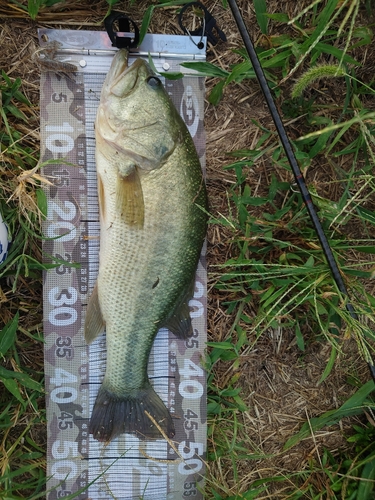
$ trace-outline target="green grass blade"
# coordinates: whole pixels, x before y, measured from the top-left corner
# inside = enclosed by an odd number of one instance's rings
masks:
[[[226,80],[222,80],[216,84],[211,91],[208,98],[209,102],[215,106],[219,104],[223,95],[223,90],[226,84]]]
[[[15,315],[0,332],[0,356],[4,356],[11,346],[13,346],[16,338],[16,334],[18,326],[19,312],[17,311]]]
[[[25,402],[21,394],[17,383],[15,380],[9,378],[7,379],[3,379],[3,383],[6,388],[20,403],[24,404]]]
[[[35,20],[40,8],[43,3],[43,0],[28,0],[28,12],[31,18],[31,19]]]
[[[333,344],[331,347],[331,351],[330,355],[329,360],[320,379],[319,380],[318,385],[319,385],[328,377],[332,370],[336,360],[337,354],[337,349]]]
[[[360,480],[359,481],[356,499],[359,500],[372,500],[374,497],[375,473],[375,458],[368,462],[367,462],[363,468]]]
[[[326,5],[320,16],[319,22],[314,31],[305,41],[302,45],[301,50],[304,52],[310,50],[322,37],[328,29],[332,22],[332,16],[338,4],[338,0],[328,0]]]
[[[197,72],[204,76],[217,77],[226,78],[229,74],[229,72],[221,69],[213,64],[208,62],[201,62],[197,61],[195,62],[185,62],[180,65],[186,68],[191,69]]]
[[[26,387],[36,391],[41,392],[42,390],[40,383],[37,382],[31,378],[25,373],[12,371],[0,366],[0,379],[17,379],[20,383]]]
[[[254,0],[254,7],[257,21],[262,33],[267,36],[268,30],[268,19],[266,15],[267,13],[267,5],[265,0]]]
[[[154,5],[150,5],[146,10],[142,20],[142,22],[140,30],[140,40],[139,42],[140,44],[143,40],[147,32],[155,6]]]
[[[284,446],[283,450],[287,450],[294,446],[302,440],[310,436],[312,432],[319,430],[323,427],[333,425],[343,418],[346,417],[362,413],[364,404],[367,397],[375,388],[374,381],[370,380],[365,384],[337,410],[332,410],[325,413],[318,417],[310,419],[310,421],[305,423],[297,434],[288,439]]]

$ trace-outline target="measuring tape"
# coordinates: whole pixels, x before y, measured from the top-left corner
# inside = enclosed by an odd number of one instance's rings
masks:
[[[84,343],[83,332],[87,303],[98,273],[99,223],[95,159],[94,123],[102,85],[115,51],[111,46],[106,33],[80,31],[39,29],[40,45],[57,41],[61,44],[56,56],[57,60],[77,66],[77,72],[65,74],[61,64],[61,72],[46,72],[41,74],[41,139],[42,161],[47,163],[42,172],[54,184],[47,189],[48,213],[44,226],[45,241],[43,247],[46,263],[58,263],[44,275],[44,307],[45,363],[48,433],[47,468],[48,484],[47,500],[62,498],[74,493],[77,499],[202,499],[206,446],[206,383],[201,361],[206,340],[206,286],[205,253],[203,249],[197,272],[194,296],[190,303],[194,335],[184,342],[163,328],[158,332],[150,357],[148,369],[150,381],[174,418],[176,434],[173,440],[139,440],[135,435],[125,434],[105,445],[93,439],[87,431],[94,402],[105,372],[106,362],[105,335],[99,338],[89,346]],[[202,77],[185,76],[183,80],[166,81],[165,87],[186,123],[193,138],[203,167],[205,158],[205,138],[203,126],[204,84]],[[188,59],[205,59],[205,47],[199,50],[189,37],[157,35],[147,35],[139,50],[139,55],[146,57],[151,53],[156,69],[163,71],[180,71],[180,63]]]

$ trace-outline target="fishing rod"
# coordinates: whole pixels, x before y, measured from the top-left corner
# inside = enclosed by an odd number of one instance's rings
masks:
[[[242,16],[235,0],[228,0],[233,15],[244,43],[258,81],[265,98],[277,131],[301,194],[306,207],[320,242],[323,251],[338,289],[348,299],[346,302],[346,308],[352,318],[358,321],[358,316],[350,302],[347,290],[327,238],[324,232],[313,203],[303,175],[300,169],[279,113],[276,106],[264,73]],[[375,382],[375,367],[374,362],[369,354],[370,359],[366,359],[372,377]]]

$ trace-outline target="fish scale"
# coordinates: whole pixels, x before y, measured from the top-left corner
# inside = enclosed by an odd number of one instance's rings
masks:
[[[90,424],[90,431],[96,439],[107,442],[123,432],[135,433],[141,437],[160,437],[160,429],[169,436],[174,436],[174,426],[169,412],[151,386],[147,376],[147,362],[154,338],[160,327],[167,326],[180,338],[188,338],[192,333],[187,303],[192,294],[192,284],[206,230],[206,194],[199,159],[187,128],[175,109],[162,85],[145,62],[139,59],[131,68],[127,68],[127,54],[120,50],[115,57],[103,87],[96,123],[96,156],[101,224],[99,273],[96,287],[89,302],[85,330],[86,341],[90,342],[99,335],[106,325],[107,351],[106,373],[95,404]],[[139,138],[134,139],[135,130]]]
[[[112,247],[106,258],[108,262],[105,266],[105,274],[102,278],[109,286],[101,286],[100,301],[104,310],[111,310],[112,314],[106,321],[108,331],[112,332],[107,338],[107,350],[108,354],[107,371],[112,375],[106,378],[112,386],[116,385],[115,380],[123,380],[132,387],[137,376],[144,380],[148,351],[144,349],[145,342],[151,344],[163,318],[158,319],[165,310],[170,310],[181,287],[181,280],[185,280],[185,286],[190,285],[186,278],[185,267],[196,269],[196,244],[190,240],[190,232],[183,236],[180,241],[175,241],[172,236],[183,226],[191,227],[186,212],[177,211],[180,201],[177,196],[170,196],[174,188],[168,182],[168,175],[161,171],[157,171],[152,180],[145,176],[142,188],[144,192],[160,192],[159,197],[145,196],[145,223],[143,231],[131,230],[124,226],[119,218],[112,226],[110,230],[115,235],[113,239],[105,238]],[[113,295],[108,287],[116,289],[117,295],[111,305]],[[132,332],[132,336],[124,336],[123,329]],[[165,168],[174,166],[174,157]],[[127,352],[127,360],[123,361],[123,351]],[[136,353],[132,350],[132,346],[140,347]],[[134,359],[137,359],[137,369],[133,368]],[[200,186],[192,186],[195,194]],[[145,305],[149,313],[145,318]],[[123,250],[125,245],[127,251],[125,256]],[[161,201],[164,209],[160,210]],[[197,215],[202,218],[200,210]],[[159,214],[157,219],[152,215]],[[152,288],[157,280],[158,285]],[[169,302],[170,307],[164,305]]]

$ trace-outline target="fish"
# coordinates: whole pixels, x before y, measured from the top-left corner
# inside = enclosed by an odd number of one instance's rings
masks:
[[[100,241],[98,277],[87,306],[84,330],[85,341],[90,343],[105,331],[107,352],[106,371],[91,414],[89,430],[94,439],[107,443],[123,433],[134,434],[143,439],[173,438],[175,431],[172,416],[150,383],[147,372],[148,359],[156,334],[160,328],[166,327],[180,339],[186,339],[193,335],[189,304],[194,292],[195,275],[207,229],[207,194],[199,158],[187,127],[174,106],[161,81],[143,59],[139,58],[129,67],[127,50],[121,48],[115,55],[103,85],[95,124],[97,177],[100,223]]]

